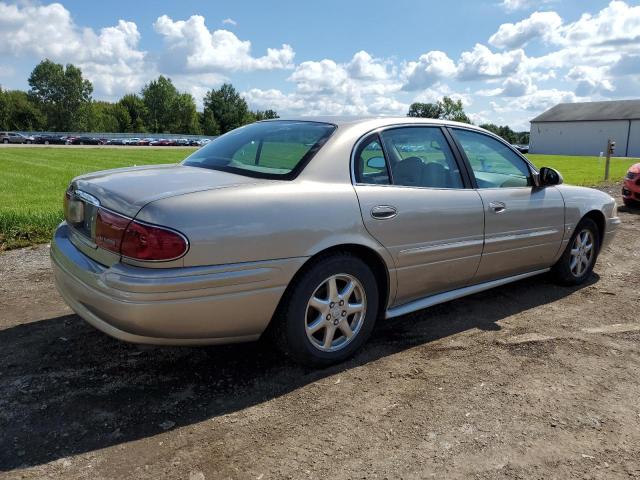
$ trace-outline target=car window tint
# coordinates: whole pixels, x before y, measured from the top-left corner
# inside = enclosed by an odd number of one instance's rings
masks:
[[[487,135],[467,130],[454,129],[454,134],[461,145],[468,159],[477,181],[478,188],[499,188],[526,187],[532,185],[531,173],[525,161],[503,143]]]
[[[391,174],[395,185],[436,188],[463,188],[463,181],[455,158],[440,128],[436,127],[405,127],[383,131],[381,136],[390,157]]]
[[[356,153],[355,164],[356,181],[359,183],[372,184],[390,184],[387,165],[381,144],[377,135],[373,135],[362,143],[359,147]]]
[[[268,122],[259,122],[239,128],[217,138],[187,158],[183,163],[185,165],[227,171],[244,175],[271,178],[290,178],[307,163],[324,144],[335,130],[334,125],[317,122],[291,121],[270,121]]]

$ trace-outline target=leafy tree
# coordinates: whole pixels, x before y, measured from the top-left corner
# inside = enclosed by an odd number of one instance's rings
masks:
[[[178,133],[200,134],[202,130],[199,123],[199,120],[194,99],[192,95],[188,93],[181,93],[175,97],[172,110],[174,119],[172,127],[172,131]]]
[[[9,106],[9,102],[7,98],[6,92],[0,87],[0,130],[8,130],[9,112],[8,110]]]
[[[0,120],[3,129],[24,131],[39,130],[46,126],[46,118],[35,103],[32,100],[26,92],[17,90],[4,91],[1,96],[6,104],[6,108],[1,109],[5,111],[0,113]]]
[[[83,79],[81,70],[70,63],[64,66],[45,59],[36,66],[29,77],[30,94],[41,108],[47,119],[47,127],[52,130],[65,131],[75,130],[80,122],[84,107],[90,102],[93,89],[91,82]]]
[[[529,132],[516,132],[512,130],[509,126],[499,126],[491,123],[479,125],[480,127],[485,129],[501,137],[508,142],[512,144],[529,144]]]
[[[142,98],[146,111],[145,123],[150,132],[156,133],[170,132],[174,119],[174,114],[173,109],[179,94],[176,88],[170,79],[160,75],[157,80],[154,80],[144,86],[141,93]]]
[[[144,120],[148,115],[148,113],[144,102],[137,94],[126,94],[119,100],[118,105],[119,105],[127,110],[130,119],[130,123],[122,132],[145,132],[146,130]]]
[[[254,116],[256,120],[257,121],[269,119],[273,119],[280,118],[276,111],[271,109],[267,109],[269,110],[262,111],[258,110],[254,112],[253,113]]]
[[[436,119],[441,118],[442,110],[439,103],[424,103],[416,102],[411,104],[407,116],[411,117],[432,118]]]
[[[205,133],[211,135],[217,125],[220,133],[224,133],[256,120],[249,110],[246,102],[231,84],[223,84],[218,90],[212,89],[204,96],[204,127]]]
[[[459,99],[455,101],[446,95],[442,100],[438,102],[438,103],[442,110],[442,114],[440,118],[447,120],[456,121],[466,123],[472,123],[471,121],[464,111],[464,108],[461,100]]]
[[[411,104],[409,111],[407,116],[414,117],[432,118],[439,119],[449,120],[467,123],[472,123],[471,121],[464,111],[464,108],[460,99],[456,101],[446,96],[436,103],[420,103],[418,102]]]

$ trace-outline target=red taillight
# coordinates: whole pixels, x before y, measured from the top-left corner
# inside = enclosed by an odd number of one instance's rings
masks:
[[[129,218],[100,208],[97,212],[95,232],[95,242],[97,246],[116,253],[120,253],[122,240],[125,231],[132,220]]]
[[[134,220],[129,225],[126,230],[122,241],[121,252],[124,256],[140,260],[168,260],[181,257],[186,252],[188,245],[186,239],[181,235],[173,231],[160,227],[139,223]]]
[[[145,261],[160,261],[178,258],[186,253],[188,246],[186,239],[178,233],[165,228],[140,223],[127,217],[100,208],[97,213],[95,236],[95,243],[100,247],[133,259]]]

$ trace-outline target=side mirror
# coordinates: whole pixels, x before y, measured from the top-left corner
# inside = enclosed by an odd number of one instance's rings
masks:
[[[563,183],[563,178],[561,174],[556,170],[552,168],[548,167],[542,167],[539,172],[539,182],[540,186],[549,186],[558,185]]]
[[[369,168],[376,169],[384,169],[386,165],[385,163],[385,159],[382,157],[372,157],[367,160],[367,165]]]

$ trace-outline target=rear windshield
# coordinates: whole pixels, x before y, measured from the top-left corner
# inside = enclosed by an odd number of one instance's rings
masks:
[[[217,138],[184,160],[183,165],[226,171],[254,177],[289,179],[295,177],[322,146],[335,130],[336,126],[326,123],[299,121],[270,121],[255,123],[236,129]]]

